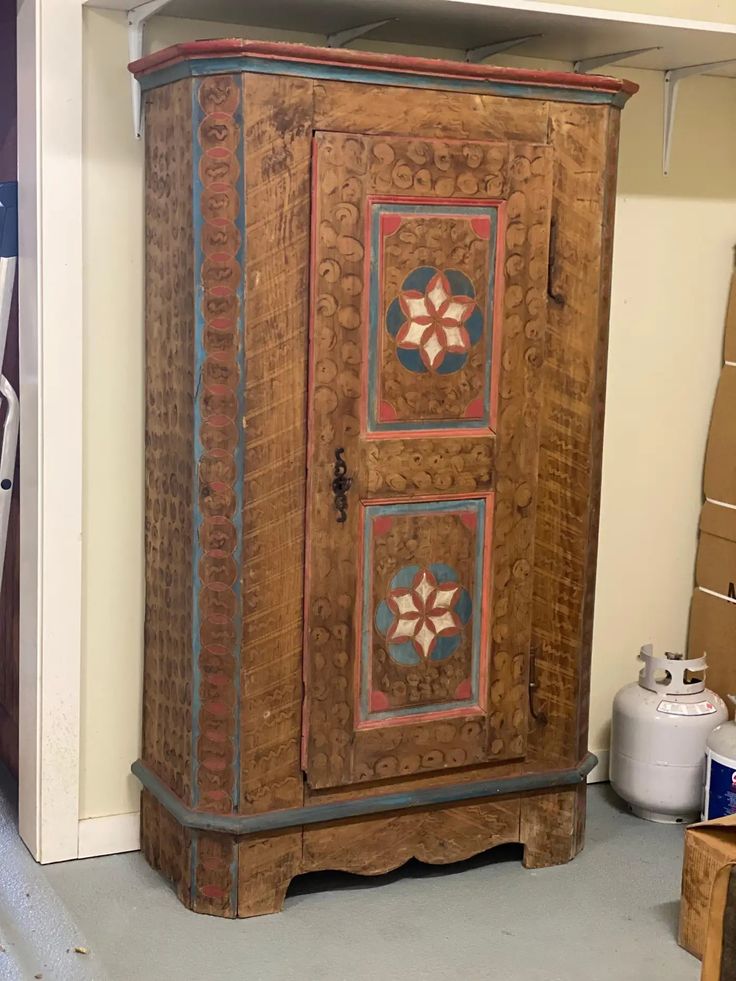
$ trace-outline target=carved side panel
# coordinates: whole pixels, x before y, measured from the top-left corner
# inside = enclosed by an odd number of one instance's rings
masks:
[[[243,616],[241,697],[242,757],[241,811],[259,811],[302,804],[303,780],[300,763],[302,685],[307,343],[309,280],[310,175],[312,120],[312,84],[309,80],[244,75],[243,80],[246,156],[246,212],[248,256],[246,311],[245,450]]]
[[[549,303],[539,468],[534,587],[534,642],[537,652],[538,708],[549,719],[546,725],[536,724],[529,738],[534,758],[555,764],[574,763],[583,755],[586,732],[592,614],[592,576],[596,547],[600,471],[607,304],[610,276],[611,209],[606,207],[608,177],[614,172],[608,145],[609,121],[614,110],[601,106],[551,105],[550,134],[556,157],[554,212],[556,220],[556,247],[549,288],[558,300]]]
[[[599,529],[606,386],[614,229],[616,201],[617,167],[619,144],[620,111],[608,110],[607,117],[605,157],[601,160],[605,167],[602,205],[602,234],[598,298],[598,327],[593,368],[593,407],[591,452],[592,464],[588,523],[589,527],[585,573],[585,591],[583,603],[583,625],[577,672],[578,681],[576,730],[577,740],[576,758],[580,758],[588,751],[588,724],[590,701],[590,680]]]
[[[240,77],[225,75],[205,78],[194,82],[194,120],[196,331],[195,364],[196,393],[194,415],[196,486],[194,549],[194,616],[192,642],[195,654],[193,733],[193,804],[223,814],[238,808],[239,798],[239,694],[240,666],[243,454],[242,391],[244,372],[242,327],[243,317],[244,238],[243,215],[243,133]]]
[[[146,279],[145,283],[146,331],[145,544],[146,570],[143,738],[143,759],[180,798],[191,801],[192,741],[192,560],[193,516],[194,268],[192,193],[192,85],[185,80],[152,91],[146,98]]]
[[[519,800],[509,800],[501,802],[484,802],[398,813],[387,817],[372,817],[304,828],[302,871],[307,872],[322,869],[336,869],[364,875],[377,875],[398,867],[413,857],[430,864],[443,864],[463,860],[495,846],[519,840]]]

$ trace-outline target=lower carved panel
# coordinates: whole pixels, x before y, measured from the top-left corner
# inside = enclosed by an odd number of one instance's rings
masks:
[[[291,880],[299,874],[323,870],[336,870],[363,875],[378,875],[397,868],[413,858],[432,865],[458,862],[505,843],[523,843],[525,868],[540,868],[569,862],[582,848],[585,816],[585,785],[560,791],[532,793],[506,798],[402,810],[386,815],[371,815],[240,837],[214,832],[195,832],[183,827],[145,790],[142,799],[142,848],[149,863],[171,881],[182,903],[195,911],[232,918],[260,915],[281,910]]]
[[[498,845],[519,841],[519,800],[502,802],[462,804],[448,808],[413,809],[386,817],[364,818],[320,825],[304,829],[301,872],[332,869],[366,875],[377,875],[399,867],[412,858],[431,864],[444,864],[464,860]]]

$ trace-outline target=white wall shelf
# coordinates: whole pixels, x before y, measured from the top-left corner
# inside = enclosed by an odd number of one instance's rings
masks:
[[[629,13],[526,0],[348,0],[272,0],[169,0],[164,15],[326,35],[382,20],[387,22],[370,33],[371,40],[463,50],[523,37],[527,38],[514,52],[529,58],[546,58],[570,62],[639,49],[653,49],[625,61],[631,67],[664,71],[693,65],[713,64],[734,58],[733,65],[714,68],[712,73],[736,77],[736,25]],[[92,6],[123,11],[137,5],[134,0],[86,0]]]
[[[319,4],[300,0],[277,0],[268,5],[259,0],[150,0],[136,4],[134,0],[85,0],[91,6],[128,12],[131,58],[143,52],[143,28],[148,17],[158,12],[171,16],[322,35],[330,46],[347,44],[369,33],[372,42],[398,43],[466,51],[466,59],[475,63],[512,48],[520,56],[569,62],[575,71],[588,71],[625,62],[628,67],[663,71],[664,87],[663,173],[669,172],[678,90],[681,81],[695,74],[710,74],[736,78],[736,25],[630,13],[529,0],[349,0],[319,0]],[[132,81],[135,136],[141,133],[140,93],[136,81]]]

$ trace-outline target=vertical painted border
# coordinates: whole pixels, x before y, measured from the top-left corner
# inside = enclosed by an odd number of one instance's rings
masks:
[[[244,412],[245,356],[244,348],[245,190],[242,95],[240,77],[217,76],[197,80],[193,88],[193,200],[195,259],[195,379],[193,487],[194,499],[193,583],[192,806],[220,813],[237,812],[240,806],[240,685],[242,526],[244,471]],[[233,692],[233,705],[228,702],[227,691]]]
[[[357,730],[409,724],[484,713],[490,653],[489,646],[489,627],[491,616],[489,599],[492,595],[491,564],[494,506],[494,493],[477,496],[417,498],[410,501],[377,500],[361,505],[359,531],[357,596],[359,601],[356,629],[356,655],[354,708]],[[421,512],[453,513],[473,510],[478,518],[473,603],[474,614],[473,623],[472,692],[469,699],[461,703],[455,702],[376,713],[370,712],[367,701],[371,686],[371,662],[369,656],[372,636],[375,599],[372,595],[372,522],[375,517]]]

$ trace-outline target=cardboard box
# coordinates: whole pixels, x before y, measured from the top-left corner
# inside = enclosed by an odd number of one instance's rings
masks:
[[[705,951],[712,891],[719,871],[725,867],[736,862],[736,814],[691,826],[686,830],[678,940],[679,944],[698,958],[702,958]]]
[[[696,584],[703,589],[711,590],[727,598],[736,600],[736,508],[731,508],[706,501],[701,512],[699,541],[696,564]]]
[[[707,685],[725,699],[729,693],[736,693],[736,273],[734,269],[726,317],[723,367],[716,394],[706,450],[704,473],[704,492],[707,499],[701,514],[696,570],[696,588],[692,598],[687,655],[692,658],[708,655]],[[704,961],[701,981],[736,981],[736,814],[693,825],[686,830],[678,940],[682,947]],[[730,970],[724,975],[723,966],[727,962]]]
[[[702,968],[701,981],[736,981],[736,864],[729,864],[718,871],[712,888],[708,922],[708,929]]]
[[[731,282],[731,286],[726,318],[724,349],[724,361],[727,363],[736,364],[736,271],[734,271]]]
[[[736,505],[736,364],[723,366],[716,393],[706,449],[704,471],[704,493],[707,500]]]
[[[726,701],[728,694],[736,694],[736,603],[696,588],[692,597],[688,642],[688,658],[700,657],[704,653],[708,655],[707,687],[715,691]]]

